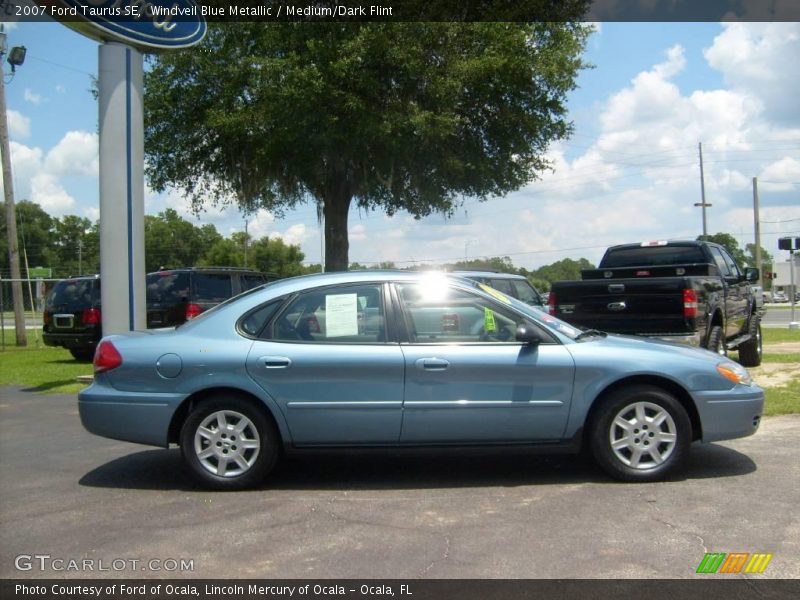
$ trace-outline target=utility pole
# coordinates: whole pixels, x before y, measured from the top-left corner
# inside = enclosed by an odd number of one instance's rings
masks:
[[[248,268],[248,254],[247,256],[248,248],[248,221],[245,217],[244,230],[244,257],[243,264],[244,268]]]
[[[702,152],[702,143],[698,143],[699,153],[700,174],[701,190],[701,203],[695,203],[694,206],[698,207],[702,207],[702,220],[703,240],[707,239],[708,234],[707,229],[707,216],[706,209],[713,205],[706,203],[704,180],[703,155]]]
[[[5,75],[2,64],[6,54],[6,34],[0,27],[0,152],[2,152],[2,167],[6,213],[6,220],[9,255],[10,275],[12,290],[12,298],[15,320],[15,330],[17,346],[27,346],[20,264],[12,174],[5,93]]]
[[[753,197],[755,248],[754,252],[756,267],[759,272],[759,278],[758,285],[763,285],[761,272],[762,270],[761,244],[760,237],[760,211],[758,189],[758,182],[757,177],[753,177]]]

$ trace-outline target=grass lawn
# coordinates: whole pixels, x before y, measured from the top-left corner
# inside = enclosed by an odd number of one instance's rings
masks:
[[[22,386],[27,390],[43,393],[76,393],[86,386],[75,381],[79,375],[92,375],[92,364],[75,361],[67,350],[42,346],[40,331],[38,348],[32,330],[28,334],[29,344],[27,348],[18,348],[13,345],[13,331],[6,330],[6,352],[0,352],[0,385],[15,385]],[[800,377],[796,377],[783,386],[766,388],[766,404],[765,415],[772,415],[800,413]],[[770,353],[769,344],[792,342],[800,342],[800,330],[769,329],[765,328],[762,333],[766,347],[763,363],[789,363],[800,364],[800,353]]]
[[[0,353],[0,385],[11,385],[22,386],[27,391],[46,393],[76,393],[86,386],[76,381],[78,375],[92,375],[92,364],[75,361],[67,349],[46,347],[41,340],[41,331],[38,332],[39,346],[37,346],[33,331],[28,330],[28,347],[21,348],[14,346],[14,330],[6,330],[6,350]]]

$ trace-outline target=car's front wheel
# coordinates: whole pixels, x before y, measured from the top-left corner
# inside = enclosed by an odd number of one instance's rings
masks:
[[[680,464],[691,442],[691,424],[685,409],[675,397],[661,388],[638,385],[618,390],[605,399],[590,426],[590,442],[594,457],[601,468],[614,478],[626,481],[651,481],[663,479]]]
[[[182,428],[180,438],[182,455],[194,476],[207,486],[219,489],[242,489],[258,485],[274,467],[278,456],[278,433],[265,411],[252,402],[240,396],[220,394],[207,399],[199,404],[189,415]]]

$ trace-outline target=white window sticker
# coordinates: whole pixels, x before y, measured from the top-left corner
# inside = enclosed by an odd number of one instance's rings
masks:
[[[326,295],[326,337],[331,338],[331,337],[352,336],[358,335],[358,325],[357,294]]]

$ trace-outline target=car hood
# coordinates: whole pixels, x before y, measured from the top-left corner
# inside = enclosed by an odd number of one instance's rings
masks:
[[[735,384],[721,375],[716,368],[720,363],[730,360],[706,350],[679,344],[631,336],[609,335],[605,337],[594,337],[565,346],[572,355],[581,376],[598,377],[606,383],[632,376],[665,377],[690,390],[730,390]]]

